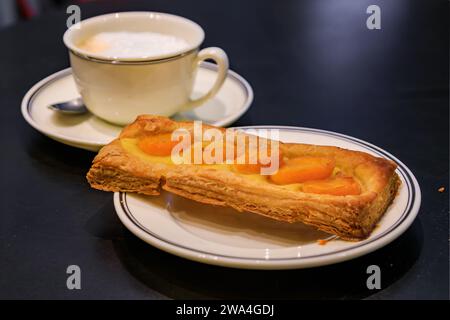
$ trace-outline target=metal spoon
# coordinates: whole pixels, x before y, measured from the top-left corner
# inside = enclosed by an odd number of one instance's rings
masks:
[[[81,98],[76,98],[78,99],[69,100],[69,101],[52,104],[47,107],[55,111],[68,114],[81,114],[89,112]]]

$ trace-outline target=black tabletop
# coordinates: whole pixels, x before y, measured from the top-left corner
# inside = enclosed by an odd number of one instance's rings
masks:
[[[278,298],[337,299],[368,298],[373,299],[448,298],[449,288],[448,258],[449,240],[448,225],[449,125],[448,2],[418,1],[332,0],[282,1],[103,1],[82,6],[82,18],[108,12],[136,10],[162,11],[181,15],[198,22],[206,31],[205,46],[220,46],[228,53],[232,67],[251,83],[256,95],[251,108],[235,125],[255,125],[268,124],[301,126],[331,130],[366,140],[392,153],[408,166],[418,179],[422,192],[422,205],[417,219],[401,237],[376,252],[348,262],[313,269],[282,271],[258,271],[229,269],[192,262],[155,249],[131,234],[119,221],[114,210],[111,194],[90,189],[84,177],[94,153],[59,144],[37,132],[24,121],[20,112],[20,102],[26,91],[41,78],[69,66],[67,53],[61,39],[66,27],[66,10],[51,12],[39,18],[0,31],[1,181],[0,250],[0,298],[137,299],[194,298]],[[369,290],[366,286],[366,267],[372,264],[380,265],[382,290]],[[82,290],[68,290],[66,268],[73,264],[80,266],[82,273]],[[381,7],[381,30],[369,30],[366,26],[367,8],[372,3]],[[440,186],[446,187],[445,193],[437,192]]]

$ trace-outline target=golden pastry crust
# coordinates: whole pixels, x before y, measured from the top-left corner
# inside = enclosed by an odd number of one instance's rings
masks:
[[[289,189],[270,183],[262,183],[232,171],[197,165],[171,165],[146,161],[124,149],[120,140],[170,132],[178,128],[192,129],[192,122],[176,122],[164,117],[142,115],[136,121],[125,128],[117,139],[101,149],[87,175],[88,181],[93,188],[108,191],[135,192],[148,195],[158,195],[162,189],[199,202],[216,205],[232,207],[239,211],[248,211],[286,222],[302,222],[347,240],[359,240],[368,237],[394,198],[400,184],[400,180],[395,172],[396,164],[389,160],[378,158],[362,152],[348,150],[336,147],[301,144],[279,143],[282,154],[288,157],[308,156],[322,156],[333,157],[340,168],[345,171],[352,172],[353,177],[362,185],[363,192],[358,195],[337,196],[333,195],[306,193]]]

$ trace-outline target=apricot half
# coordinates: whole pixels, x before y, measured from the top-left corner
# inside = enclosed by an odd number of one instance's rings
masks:
[[[138,146],[141,150],[150,155],[157,156],[170,156],[173,148],[180,142],[176,141],[171,141],[171,133],[165,133],[163,134],[149,136],[141,138],[138,142]]]
[[[325,194],[341,196],[348,195],[359,195],[361,192],[361,188],[358,182],[351,177],[333,177],[335,178],[324,180],[316,181],[312,181],[306,182],[302,185],[301,190],[306,193]]]
[[[261,168],[270,168],[272,164],[271,159],[272,154],[270,146],[267,149],[262,151],[262,154],[264,154],[268,157],[269,163],[264,163],[260,156],[259,149],[254,151],[255,153],[258,152],[254,156],[256,163],[250,163],[250,153],[247,148],[244,154],[238,157],[238,160],[242,160],[243,163],[235,163],[234,167],[236,171],[245,174],[257,174],[261,173]],[[283,157],[280,149],[278,149],[278,159],[279,167],[281,167],[283,163]]]
[[[335,162],[332,158],[313,156],[303,156],[287,160],[284,166],[280,167],[278,171],[273,175],[270,176],[270,180],[274,183],[283,185],[286,184],[300,183],[311,180],[316,180],[325,179],[331,176],[332,173],[335,166]]]

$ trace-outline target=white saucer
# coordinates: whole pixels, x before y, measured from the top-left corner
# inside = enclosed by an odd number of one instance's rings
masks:
[[[97,151],[116,137],[122,128],[108,123],[90,114],[78,115],[67,115],[58,113],[48,109],[48,105],[53,103],[70,100],[79,96],[73,78],[71,69],[67,68],[47,77],[32,87],[22,100],[22,113],[26,121],[37,130],[53,139],[65,144],[88,150]],[[247,81],[235,72],[229,70],[228,76],[218,94],[204,105],[199,107],[192,111],[178,114],[172,118],[177,119],[201,120],[206,123],[218,126],[227,126],[236,120],[249,108],[253,98],[253,90]],[[210,88],[216,76],[217,68],[215,64],[203,62],[198,71],[194,87],[194,96],[203,94]]]
[[[165,193],[158,197],[142,196],[126,193],[115,193],[114,198],[115,209],[120,219],[129,230],[144,241],[160,249],[181,257],[209,264],[238,268],[253,269],[284,269],[305,268],[331,264],[355,258],[385,246],[403,233],[411,224],[417,215],[421,201],[420,188],[415,177],[407,167],[388,152],[361,140],[332,132],[314,129],[290,127],[251,127],[256,128],[280,129],[280,140],[287,142],[308,143],[323,145],[332,145],[365,152],[393,160],[398,164],[397,172],[402,182],[398,195],[368,239],[358,242],[348,242],[335,239],[321,246],[317,240],[330,238],[329,234],[317,231],[300,223],[290,224],[279,222],[250,213],[240,213],[230,209],[215,207],[197,203],[180,197]]]

